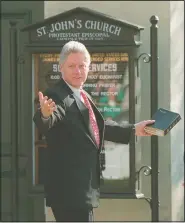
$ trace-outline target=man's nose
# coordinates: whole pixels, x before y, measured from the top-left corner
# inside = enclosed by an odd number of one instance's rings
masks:
[[[81,72],[79,66],[75,66],[75,69],[74,70],[76,74],[80,74]]]

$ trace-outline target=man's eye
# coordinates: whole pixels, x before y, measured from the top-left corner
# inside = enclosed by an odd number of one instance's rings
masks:
[[[83,65],[78,66],[81,68],[82,68],[86,67]]]

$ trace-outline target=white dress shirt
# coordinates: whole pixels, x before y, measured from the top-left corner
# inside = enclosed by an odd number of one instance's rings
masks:
[[[75,88],[69,84],[65,81],[65,82],[70,88],[79,99],[84,103],[83,97],[82,99],[80,92],[80,89],[76,88]]]

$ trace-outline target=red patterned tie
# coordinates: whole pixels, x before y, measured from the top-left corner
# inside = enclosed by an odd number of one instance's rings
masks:
[[[95,116],[91,105],[84,91],[82,90],[79,92],[81,93],[81,97],[83,98],[85,106],[89,109],[89,114],[91,126],[94,133],[95,139],[98,146],[99,146],[100,142],[99,133],[99,131]]]

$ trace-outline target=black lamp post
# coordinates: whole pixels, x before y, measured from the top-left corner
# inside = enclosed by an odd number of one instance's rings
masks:
[[[145,63],[150,63],[151,87],[151,118],[158,108],[158,24],[157,26],[159,19],[157,16],[152,16],[150,19],[151,24],[150,31],[150,54],[144,53],[143,53],[138,57],[138,61],[142,56]],[[151,136],[151,167],[149,166],[142,166],[138,172],[138,184],[140,184],[140,180],[139,176],[142,170],[144,170],[144,175],[147,176],[151,175],[151,198],[149,198],[143,197],[149,202],[151,209],[152,213],[151,216],[151,220],[155,222],[159,221],[159,207],[158,186],[158,176],[159,172],[158,167],[158,136]]]
[[[158,24],[157,26],[159,19],[157,16],[152,16],[150,20],[151,24],[150,33],[151,37],[150,41],[151,53],[151,118],[158,108]],[[152,221],[159,221],[159,213],[158,186],[158,172],[159,174],[158,167],[158,136],[152,136],[151,139],[151,166],[152,170],[151,179],[151,197],[152,197],[151,201],[152,217]]]

